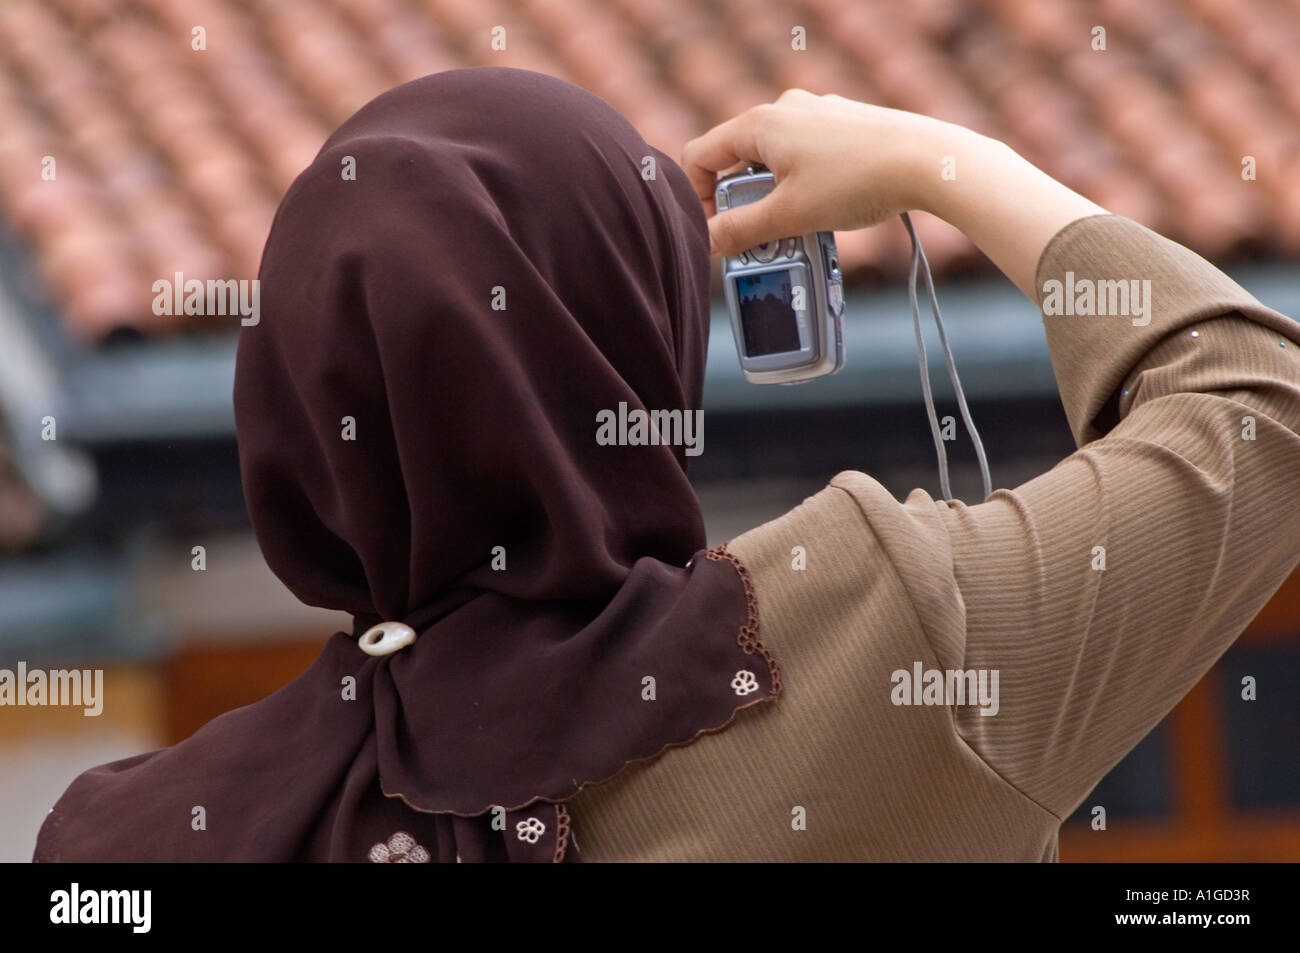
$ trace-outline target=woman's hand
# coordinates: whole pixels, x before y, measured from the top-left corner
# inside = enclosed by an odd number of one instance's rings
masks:
[[[801,89],[790,89],[773,103],[756,106],[687,143],[683,153],[683,166],[710,215],[714,212],[713,197],[717,172],[735,171],[750,161],[760,161],[775,173],[776,187],[767,198],[714,217],[709,227],[717,255],[728,255],[777,237],[819,230],[851,230],[873,225],[918,206],[924,156],[934,152],[938,143],[951,136],[958,128],[921,115],[855,102],[836,95],[818,96]]]
[[[1034,301],[1034,270],[1047,241],[1071,220],[1106,211],[1052,179],[1002,143],[953,124],[912,113],[852,101],[836,95],[821,96],[791,88],[772,103],[755,106],[686,144],[681,161],[708,213],[713,255],[729,255],[775,238],[821,230],[844,231],[871,226],[912,208],[928,211],[958,227]],[[760,201],[715,215],[713,196],[717,173],[733,171],[756,160],[775,174],[776,188]]]

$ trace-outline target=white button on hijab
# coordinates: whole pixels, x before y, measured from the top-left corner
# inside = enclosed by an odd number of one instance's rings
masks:
[[[369,655],[376,656],[391,654],[414,642],[417,634],[411,627],[399,622],[383,622],[367,630],[358,640],[359,647]]]

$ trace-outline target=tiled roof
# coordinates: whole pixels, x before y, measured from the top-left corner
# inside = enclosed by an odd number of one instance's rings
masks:
[[[151,313],[152,281],[181,272],[188,278],[252,277],[277,199],[334,126],[374,95],[403,81],[457,65],[510,65],[548,72],[591,89],[629,117],[650,142],[670,153],[712,124],[794,86],[935,114],[1004,139],[1051,173],[1118,213],[1130,215],[1214,258],[1239,252],[1292,256],[1300,250],[1300,7],[1298,0],[970,0],[806,0],[774,4],[765,0],[14,0],[0,4],[0,213],[11,231],[32,247],[35,266],[74,335],[91,342],[120,327],[160,330],[208,319],[157,317]],[[851,271],[897,273],[906,261],[902,232],[892,226],[841,236],[842,260]],[[930,259],[941,272],[980,262],[965,239],[943,223],[918,221]],[[1241,162],[1248,154],[1256,159],[1258,180],[1242,181]],[[791,29],[806,28],[807,50],[791,50]],[[491,49],[494,26],[506,27],[506,51]],[[1106,51],[1091,49],[1095,25],[1106,29]],[[56,180],[41,179],[45,155],[56,158]],[[191,49],[195,26],[205,29],[206,50]]]

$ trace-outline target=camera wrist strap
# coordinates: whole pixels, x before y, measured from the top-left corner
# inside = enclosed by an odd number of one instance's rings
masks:
[[[984,500],[991,494],[991,479],[983,445],[970,414],[958,376],[938,304],[931,270],[908,213],[904,212],[901,217],[911,240],[912,254],[909,272],[909,299],[915,332],[923,394],[939,464],[941,492],[945,500],[953,500],[950,488],[946,453],[936,414],[928,371],[927,357],[920,324],[917,288],[918,267],[923,270],[932,313],[935,320],[949,375],[956,397],[961,415],[974,446],[980,468]]]

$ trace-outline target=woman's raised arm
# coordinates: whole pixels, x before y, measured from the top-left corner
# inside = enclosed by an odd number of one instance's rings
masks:
[[[1003,143],[960,126],[907,112],[792,88],[772,103],[754,107],[686,144],[682,162],[710,214],[716,174],[751,161],[762,162],[776,174],[777,188],[761,201],[711,216],[710,229],[715,254],[730,254],[777,237],[819,230],[850,230],[874,225],[904,211],[923,210],[942,218],[966,234],[1025,294],[1035,300],[1034,270],[1049,239],[1073,220],[1107,211],[1046,175]]]

